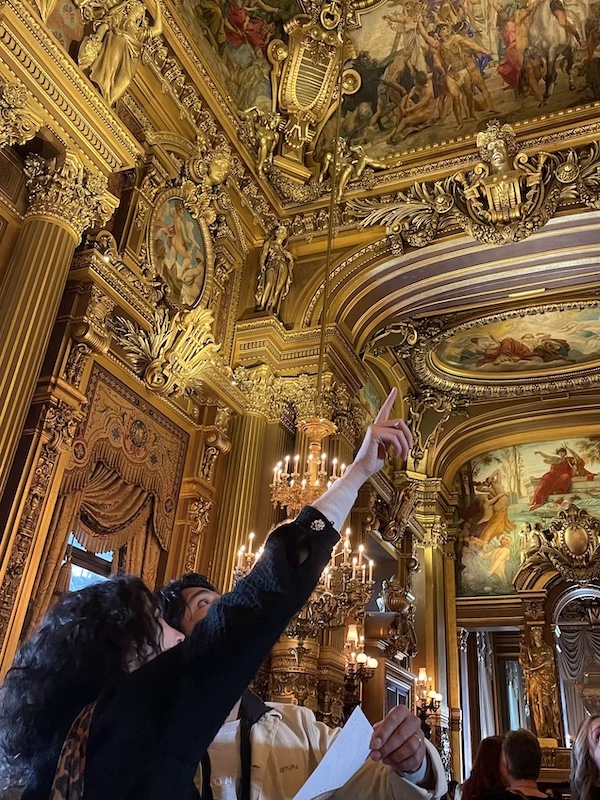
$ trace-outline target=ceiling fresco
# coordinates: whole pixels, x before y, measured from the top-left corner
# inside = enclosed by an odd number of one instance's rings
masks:
[[[340,133],[351,146],[362,145],[376,159],[396,158],[399,151],[436,145],[476,133],[491,116],[506,122],[522,122],[581,106],[600,98],[600,58],[587,58],[586,44],[600,43],[600,7],[585,0],[498,0],[492,3],[487,0],[388,0],[355,17],[356,26],[348,31],[357,56],[347,64],[361,75],[361,88],[344,99]],[[287,40],[282,25],[303,10],[295,0],[182,0],[179,9],[192,37],[240,111],[256,107],[265,112],[273,110],[268,45],[275,39]],[[326,125],[321,137],[333,138]]]
[[[457,332],[443,342],[435,352],[435,358],[450,370],[458,369],[462,374],[481,375],[491,373],[497,376],[504,374],[543,372],[589,364],[600,360],[600,307],[568,309],[562,311],[542,311],[538,314],[501,320],[482,325],[476,324],[467,330]]]
[[[570,438],[512,446],[486,452],[466,463],[457,474],[453,488],[459,494],[458,519],[459,532],[458,553],[458,588],[461,596],[514,594],[513,579],[530,544],[529,532],[546,529],[554,518],[572,503],[596,518],[600,518],[600,436],[581,439]]]
[[[569,391],[600,386],[600,308],[596,299],[507,310],[485,317],[480,316],[458,322],[455,314],[401,321],[383,330],[368,346],[375,355],[387,347],[402,361],[409,363],[421,386],[450,393],[454,396],[473,399],[487,399],[534,396],[545,391]]]

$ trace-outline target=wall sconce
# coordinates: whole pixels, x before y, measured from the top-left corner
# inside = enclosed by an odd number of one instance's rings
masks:
[[[426,668],[421,667],[419,670],[416,683],[417,693],[416,712],[421,721],[421,727],[427,739],[431,739],[431,726],[428,719],[439,711],[443,697],[440,693],[435,691],[432,679],[427,676]]]

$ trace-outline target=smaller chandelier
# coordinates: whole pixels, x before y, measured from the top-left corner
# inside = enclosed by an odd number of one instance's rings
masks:
[[[309,443],[307,462],[304,470],[300,471],[299,454],[293,458],[287,456],[274,467],[271,489],[271,500],[274,506],[286,508],[288,515],[295,516],[301,508],[314,502],[335,480],[343,475],[346,468],[345,464],[338,465],[337,458],[333,459],[331,469],[327,468],[327,455],[322,449],[323,439],[336,432],[336,425],[328,420],[317,417],[299,421],[297,425],[298,430],[307,436]]]

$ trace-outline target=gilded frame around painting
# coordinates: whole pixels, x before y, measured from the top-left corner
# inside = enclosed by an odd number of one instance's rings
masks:
[[[147,230],[147,243],[149,259],[154,275],[161,282],[165,298],[170,307],[176,310],[188,310],[206,304],[208,299],[207,287],[211,287],[214,268],[214,251],[209,229],[205,219],[194,217],[180,186],[160,193],[156,199]]]
[[[534,396],[546,391],[556,392],[600,386],[600,304],[595,299],[577,302],[541,305],[528,308],[508,310],[446,326],[441,322],[437,329],[427,320],[428,331],[420,335],[416,324],[417,348],[411,347],[409,358],[421,384],[472,399],[486,399]],[[394,348],[399,355],[403,354],[407,342]]]

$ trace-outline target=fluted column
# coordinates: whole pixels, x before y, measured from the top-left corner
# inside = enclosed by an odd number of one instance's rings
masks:
[[[252,412],[238,417],[232,421],[230,430],[231,448],[228,459],[221,500],[218,526],[211,572],[211,578],[219,588],[226,589],[231,585],[233,569],[238,549],[245,542],[254,522],[258,496],[261,491],[268,491],[268,485],[261,486],[259,478],[262,464],[264,440],[267,423],[267,418],[263,414]]]
[[[89,173],[76,154],[68,152],[57,158],[47,161],[38,156],[28,156],[25,168],[29,198],[29,207],[0,289],[0,361],[2,368],[0,375],[0,497],[4,491],[9,470],[20,437],[42,364],[65,285],[74,250],[85,230],[94,225],[106,223],[119,202],[107,190],[107,180],[103,175]]]

